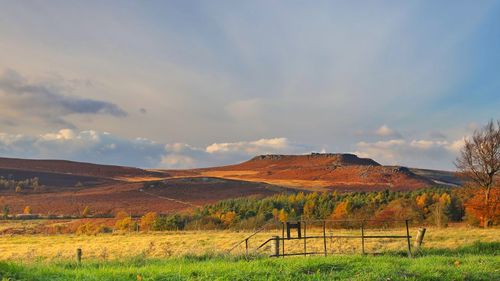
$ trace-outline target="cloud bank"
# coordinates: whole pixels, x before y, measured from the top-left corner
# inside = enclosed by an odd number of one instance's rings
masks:
[[[357,151],[355,152],[358,156],[372,158],[383,164],[392,165],[400,165],[414,167],[436,169],[443,169],[444,163],[449,162],[446,166],[451,168],[452,164],[463,145],[463,139],[451,141],[443,140],[428,140],[422,139],[416,140],[393,139],[373,142],[367,142],[361,141],[356,144]]]
[[[0,155],[5,157],[65,159],[79,161],[107,164],[123,165],[147,168],[167,168],[171,169],[194,168],[228,165],[245,161],[257,155],[268,154],[305,154],[313,152],[325,152],[328,148],[320,146],[300,143],[284,137],[270,138],[264,138],[252,141],[222,142],[214,143],[204,146],[198,146],[185,143],[163,143],[140,137],[130,139],[114,135],[110,133],[88,130],[61,129],[55,132],[46,133],[34,136],[19,134],[0,133]],[[373,131],[367,136],[368,140],[362,140],[356,143],[353,150],[336,152],[352,152],[361,157],[367,157],[386,165],[398,165],[412,167],[452,170],[454,161],[464,143],[464,137],[448,141],[446,134],[439,132],[429,132],[430,138],[408,138],[385,125]],[[381,131],[380,139],[372,141],[373,134]],[[391,135],[398,137],[388,139]],[[438,135],[438,138],[432,138],[433,135]]]
[[[275,138],[227,143],[214,143],[203,148],[197,147],[182,143],[163,144],[143,138],[128,139],[116,136],[106,132],[98,132],[93,130],[77,131],[70,129],[62,129],[57,132],[43,134],[36,136],[30,136],[15,134],[0,133],[0,155],[7,157],[36,158],[43,159],[62,159],[107,164],[123,165],[150,168],[188,168],[216,166],[236,163],[247,160],[255,155],[276,153],[285,154],[292,154],[309,153],[315,151],[314,147],[296,143],[284,138]]]

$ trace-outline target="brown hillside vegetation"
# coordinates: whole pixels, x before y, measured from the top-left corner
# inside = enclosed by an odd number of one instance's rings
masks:
[[[371,159],[360,158],[352,154],[324,154],[314,153],[309,155],[266,155],[258,156],[246,162],[235,165],[197,170],[201,175],[253,181],[257,181],[286,186],[311,190],[341,190],[358,191],[379,190],[388,188],[392,190],[409,190],[431,186],[436,184],[433,180],[419,175],[404,167],[383,166]]]
[[[371,159],[360,158],[352,154],[312,154],[308,155],[263,155],[239,164],[221,167],[185,170],[145,170],[136,168],[55,160],[31,160],[0,158],[0,177],[9,180],[23,180],[38,177],[40,188],[24,187],[17,191],[15,186],[0,189],[0,206],[9,206],[12,215],[21,213],[26,206],[30,206],[34,214],[80,215],[87,206],[94,214],[113,214],[120,210],[140,214],[152,211],[164,213],[188,209],[225,199],[249,196],[267,196],[292,190],[315,191],[368,191],[388,189],[395,190],[411,190],[448,182],[452,183],[457,181],[452,173],[439,171],[412,169],[401,167],[383,166]]]
[[[230,198],[250,196],[268,196],[286,191],[285,189],[267,184],[223,179],[197,177],[193,178],[165,179],[167,180],[142,183],[118,182],[91,187],[71,188],[61,188],[56,192],[27,192],[19,195],[13,191],[0,193],[0,206],[9,205],[12,214],[20,214],[25,206],[30,206],[33,214],[74,215],[81,215],[84,209],[89,206],[93,214],[116,214],[119,210],[138,215],[153,211],[160,213],[167,213],[184,210]]]
[[[162,173],[150,171],[137,168],[120,166],[95,164],[62,160],[37,160],[27,159],[5,158],[0,158],[0,169],[10,169],[30,171],[45,172],[60,174],[68,174],[104,178],[125,178],[164,177],[166,176]]]

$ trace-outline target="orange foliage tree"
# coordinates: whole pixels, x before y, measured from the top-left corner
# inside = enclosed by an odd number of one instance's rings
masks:
[[[498,225],[500,221],[500,188],[493,188],[490,192],[490,198],[488,204],[485,204],[485,192],[478,192],[471,198],[465,203],[465,208],[467,216],[472,216],[477,219],[479,225],[485,227],[489,224]]]
[[[348,201],[343,201],[336,206],[331,216],[332,219],[337,220],[343,220],[348,218],[349,213],[350,209],[350,205]]]
[[[157,218],[157,213],[155,212],[149,212],[140,218],[140,229],[143,231],[150,231],[154,223]]]
[[[286,222],[288,220],[288,216],[287,212],[283,209],[281,209],[279,213],[279,221],[284,222]]]

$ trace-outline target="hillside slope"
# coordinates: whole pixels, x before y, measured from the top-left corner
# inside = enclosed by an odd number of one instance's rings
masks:
[[[371,159],[360,158],[352,154],[324,154],[315,153],[308,155],[262,155],[245,162],[235,165],[195,170],[201,175],[253,181],[258,181],[302,189],[323,191],[330,190],[351,190],[355,191],[368,190],[378,190],[388,188],[394,190],[409,190],[436,185],[434,181],[422,175],[418,175],[406,167],[383,166]]]
[[[29,171],[44,172],[58,174],[64,174],[84,176],[99,178],[117,178],[121,179],[132,178],[130,179],[137,178],[165,177],[164,173],[149,171],[137,168],[121,166],[107,165],[61,160],[42,160],[28,159],[6,158],[0,157],[0,170],[16,170]]]
[[[453,186],[461,183],[451,172],[416,169],[382,165],[371,159],[360,158],[352,154],[311,154],[309,155],[261,155],[243,163],[220,167],[184,170],[145,170],[137,168],[56,160],[32,160],[0,158],[0,176],[6,181],[14,181],[14,184],[0,187],[0,207],[8,205],[13,214],[21,213],[25,206],[31,206],[34,213],[51,214],[66,214],[79,215],[87,205],[97,214],[112,214],[119,210],[140,214],[149,211],[156,211],[161,213],[184,210],[225,199],[249,196],[267,196],[278,193],[301,190],[306,192],[315,191],[374,191],[386,189],[395,190],[412,190],[436,185]],[[35,177],[39,178],[40,187],[36,189],[30,186],[24,187],[20,192],[16,191],[16,182]]]

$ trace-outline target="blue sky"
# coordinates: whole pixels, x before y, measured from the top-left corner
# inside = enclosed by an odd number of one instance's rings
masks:
[[[500,119],[500,3],[496,1],[323,1],[46,1],[0,1],[0,155],[12,157],[57,158],[145,167],[179,168],[218,165],[241,161],[260,153],[353,152],[365,157],[371,157],[382,163],[450,170],[464,137],[491,118]]]

